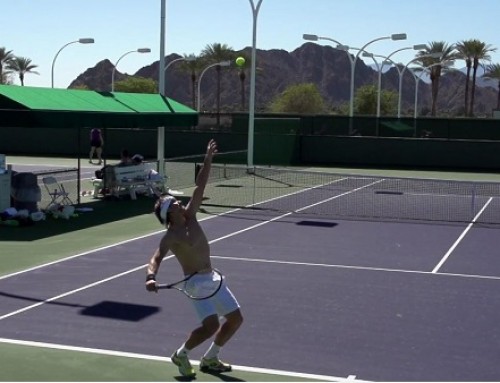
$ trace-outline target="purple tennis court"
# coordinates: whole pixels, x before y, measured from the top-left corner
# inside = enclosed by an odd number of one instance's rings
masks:
[[[285,182],[279,182],[288,192],[279,198],[272,196],[262,203],[211,217],[202,221],[212,247],[213,265],[225,273],[230,286],[240,302],[245,320],[241,329],[224,349],[221,357],[232,364],[371,381],[495,381],[499,379],[497,323],[500,297],[500,262],[497,248],[498,226],[493,221],[500,208],[499,198],[477,191],[470,200],[463,192],[450,193],[446,199],[441,188],[437,192],[439,202],[412,187],[395,189],[380,181],[376,190],[348,203],[344,198],[366,190],[374,181],[370,179],[344,186],[327,194],[320,190],[328,183],[298,192]],[[88,253],[0,280],[0,337],[162,356],[169,356],[196,323],[196,317],[188,299],[180,293],[165,290],[153,295],[144,289],[145,265],[162,234],[155,234]],[[159,278],[171,282],[182,274],[176,261],[170,257],[163,262]],[[216,201],[215,192],[224,183],[213,182],[204,209],[210,213],[229,200]],[[349,218],[339,209],[347,204],[359,205],[365,200],[362,219]],[[405,215],[400,220],[375,218],[380,210]],[[434,219],[427,220],[419,214],[433,206]],[[224,189],[236,189],[239,181],[225,182]],[[407,210],[417,195],[421,197],[419,206]],[[194,359],[200,358],[203,351],[202,347],[191,352]],[[451,213],[458,218],[453,221],[444,221]]]

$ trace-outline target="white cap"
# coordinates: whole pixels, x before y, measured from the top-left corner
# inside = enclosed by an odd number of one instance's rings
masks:
[[[160,212],[160,217],[164,220],[166,220],[168,209],[171,203],[175,201],[175,198],[171,196],[167,196],[162,200]]]

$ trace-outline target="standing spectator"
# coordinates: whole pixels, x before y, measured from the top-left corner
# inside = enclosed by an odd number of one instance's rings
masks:
[[[99,128],[93,128],[90,133],[90,145],[91,147],[89,157],[89,163],[93,163],[93,159],[94,153],[95,153],[98,159],[98,161],[97,165],[101,165],[102,161],[102,150],[104,143],[101,131]]]

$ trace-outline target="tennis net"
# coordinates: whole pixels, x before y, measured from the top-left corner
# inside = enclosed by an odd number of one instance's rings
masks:
[[[265,167],[252,167],[218,164],[213,164],[210,179],[205,193],[206,199],[203,204],[207,211],[216,213],[224,209],[240,208],[261,214],[265,211],[276,212],[290,212],[318,216],[360,219],[459,222],[471,222],[491,224],[500,223],[500,183],[481,181],[468,181],[410,178],[383,177],[370,175],[338,174],[326,172]]]
[[[195,183],[195,172],[197,164],[203,162],[206,153],[199,154],[166,158],[164,164],[168,187],[175,189],[181,189],[193,187]],[[220,166],[227,164],[232,164],[245,163],[247,154],[247,150],[236,150],[232,151],[219,152],[214,158],[214,163],[220,164]]]

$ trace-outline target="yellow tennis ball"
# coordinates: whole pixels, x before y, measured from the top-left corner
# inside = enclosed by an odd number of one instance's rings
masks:
[[[240,56],[241,57],[236,58],[236,60],[235,61],[238,66],[243,66],[245,63],[245,58]]]

